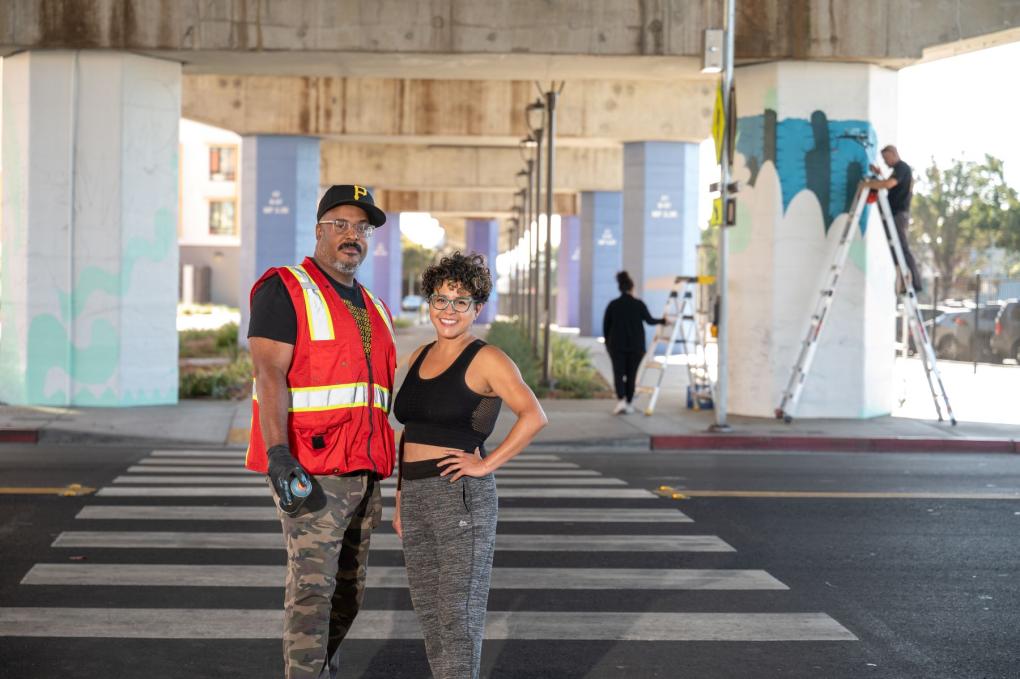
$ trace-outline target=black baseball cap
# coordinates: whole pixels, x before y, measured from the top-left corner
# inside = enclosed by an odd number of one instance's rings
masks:
[[[358,185],[333,185],[325,193],[319,203],[317,213],[317,220],[321,220],[324,214],[335,207],[343,205],[354,205],[360,207],[367,213],[369,223],[376,227],[381,226],[386,222],[386,214],[376,206],[371,193],[365,187]]]

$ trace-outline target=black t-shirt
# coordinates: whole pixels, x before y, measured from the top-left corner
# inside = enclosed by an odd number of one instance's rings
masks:
[[[909,165],[900,159],[892,168],[892,173],[890,178],[897,180],[897,184],[888,190],[888,199],[890,207],[893,213],[908,212],[910,208],[910,203],[912,195],[912,171]]]
[[[295,345],[297,336],[297,316],[289,293],[280,276],[276,275],[265,281],[256,291],[252,299],[248,333],[248,337],[260,337]],[[367,347],[370,343],[370,337],[366,339],[364,326],[357,311],[367,320],[366,306],[357,280],[352,287],[344,285],[323,271],[324,275],[338,293],[347,307],[355,316],[362,334],[363,342]]]
[[[652,317],[644,302],[628,294],[622,294],[608,304],[604,314],[603,333],[608,350],[615,353],[634,352],[643,353],[646,348],[645,333],[643,323],[654,324],[662,324],[664,319]]]

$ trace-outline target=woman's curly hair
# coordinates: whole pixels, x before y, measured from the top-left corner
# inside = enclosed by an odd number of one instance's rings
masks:
[[[433,264],[426,268],[422,275],[421,285],[424,296],[429,297],[445,283],[466,290],[476,304],[484,304],[489,298],[492,288],[492,279],[490,271],[483,256],[476,254],[465,255],[458,251],[451,255],[443,257],[438,264]]]

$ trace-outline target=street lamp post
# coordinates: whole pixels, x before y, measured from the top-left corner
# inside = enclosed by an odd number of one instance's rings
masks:
[[[551,348],[551,318],[552,260],[552,219],[554,207],[553,185],[555,160],[556,100],[559,93],[551,86],[545,96],[546,128],[548,135],[546,186],[546,227],[544,273],[545,277],[544,302],[544,330],[542,360],[542,381],[547,386],[552,386],[550,378]]]
[[[530,280],[530,285],[532,291],[529,330],[532,346],[537,355],[539,343],[539,310],[540,274],[539,267],[540,263],[539,226],[541,219],[541,206],[542,146],[544,130],[541,126],[544,104],[540,98],[526,106],[525,111],[526,123],[535,142],[535,148],[533,205],[534,221],[532,247],[532,264]],[[535,118],[537,113],[537,125]]]

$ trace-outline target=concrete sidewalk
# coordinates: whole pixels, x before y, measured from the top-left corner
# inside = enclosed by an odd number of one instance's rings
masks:
[[[712,449],[896,451],[955,452],[1020,452],[1020,427],[1013,423],[961,422],[955,427],[929,420],[885,416],[866,420],[800,420],[788,425],[773,419],[731,416],[732,434],[711,434],[706,430],[714,421],[713,411],[694,412],[686,409],[682,376],[663,392],[654,416],[640,415],[612,416],[613,400],[546,400],[542,402],[551,423],[538,435],[533,448],[554,447],[559,450],[699,450]],[[118,409],[20,407],[0,406],[0,441],[32,441],[61,444],[242,446],[246,443],[251,414],[249,401],[185,400],[176,405]],[[431,326],[420,326],[398,331],[398,349],[402,361],[397,374],[397,384],[402,381],[408,355],[417,346],[433,338]],[[591,338],[575,338],[591,349],[594,362],[604,374],[610,373],[605,350]],[[514,414],[504,407],[492,439],[499,441],[513,427]]]

